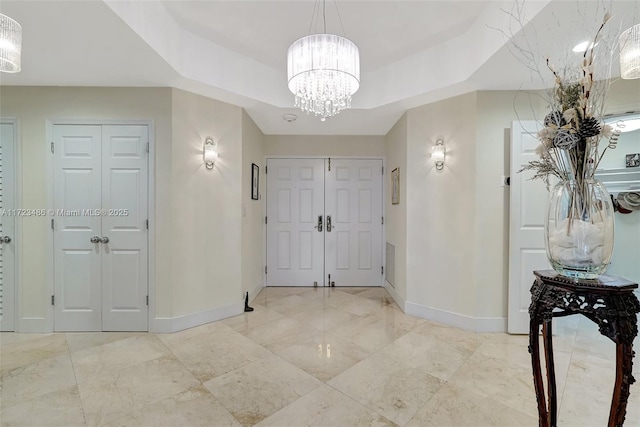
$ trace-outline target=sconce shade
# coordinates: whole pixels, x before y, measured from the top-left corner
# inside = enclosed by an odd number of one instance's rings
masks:
[[[205,140],[203,151],[203,158],[205,165],[207,169],[212,169],[215,163],[218,158],[218,153],[215,146],[213,139],[208,136]]]
[[[636,79],[640,78],[640,24],[636,24],[622,33],[619,40],[620,50],[620,55],[621,79]]]
[[[21,56],[22,34],[22,28],[20,24],[13,19],[3,14],[0,14],[0,72],[16,73],[21,71]]]
[[[432,148],[432,152],[431,157],[435,165],[437,170],[441,170],[444,166],[445,156],[445,149],[443,140],[440,139],[436,141],[436,144]]]

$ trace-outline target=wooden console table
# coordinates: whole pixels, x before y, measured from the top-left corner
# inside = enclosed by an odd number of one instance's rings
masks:
[[[637,334],[637,314],[640,310],[640,304],[633,290],[638,288],[638,284],[616,277],[604,276],[591,280],[575,280],[561,276],[551,269],[543,271],[533,271],[536,278],[531,289],[532,301],[529,308],[530,320],[529,349],[532,359],[534,382],[538,408],[540,427],[555,427],[557,423],[557,398],[552,340],[552,318],[577,314],[581,314],[598,324],[600,332],[612,340],[616,345],[616,375],[608,427],[621,427],[624,422],[630,385],[635,382],[632,372],[633,353],[633,341]],[[539,336],[540,324],[542,329],[545,356],[547,368],[546,372],[548,397],[548,407],[545,401],[545,394],[540,359]]]

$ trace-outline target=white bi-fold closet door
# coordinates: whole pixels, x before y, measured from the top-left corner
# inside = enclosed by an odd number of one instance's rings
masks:
[[[380,286],[382,282],[382,160],[360,159],[267,159],[267,286],[274,286],[363,286]]]
[[[52,222],[54,237],[54,330],[59,331],[146,331],[148,327],[148,266],[147,245],[148,153],[149,131],[147,125],[54,125],[52,150],[54,158],[54,216]]]

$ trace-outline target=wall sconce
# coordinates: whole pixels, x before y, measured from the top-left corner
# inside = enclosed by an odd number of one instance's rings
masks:
[[[432,148],[432,152],[431,157],[434,163],[437,170],[442,170],[444,166],[445,156],[445,152],[444,141],[441,139],[437,139],[436,144]]]
[[[218,153],[215,147],[215,143],[211,137],[206,137],[203,148],[203,158],[206,168],[210,170],[213,169],[215,163],[218,157]]]

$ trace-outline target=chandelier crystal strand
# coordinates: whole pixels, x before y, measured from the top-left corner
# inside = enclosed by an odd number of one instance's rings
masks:
[[[635,79],[640,78],[640,24],[636,24],[622,33],[619,40],[620,50],[620,57],[621,75],[622,79]]]
[[[314,34],[299,39],[290,46],[288,52],[288,88],[295,96],[295,106],[306,112],[320,116],[322,121],[351,106],[351,97],[359,88],[360,71],[359,52],[358,48],[352,41],[340,36],[329,34]]]
[[[22,28],[20,24],[13,19],[3,14],[0,14],[0,71],[4,72],[13,73],[21,72],[21,55],[22,33]]]

